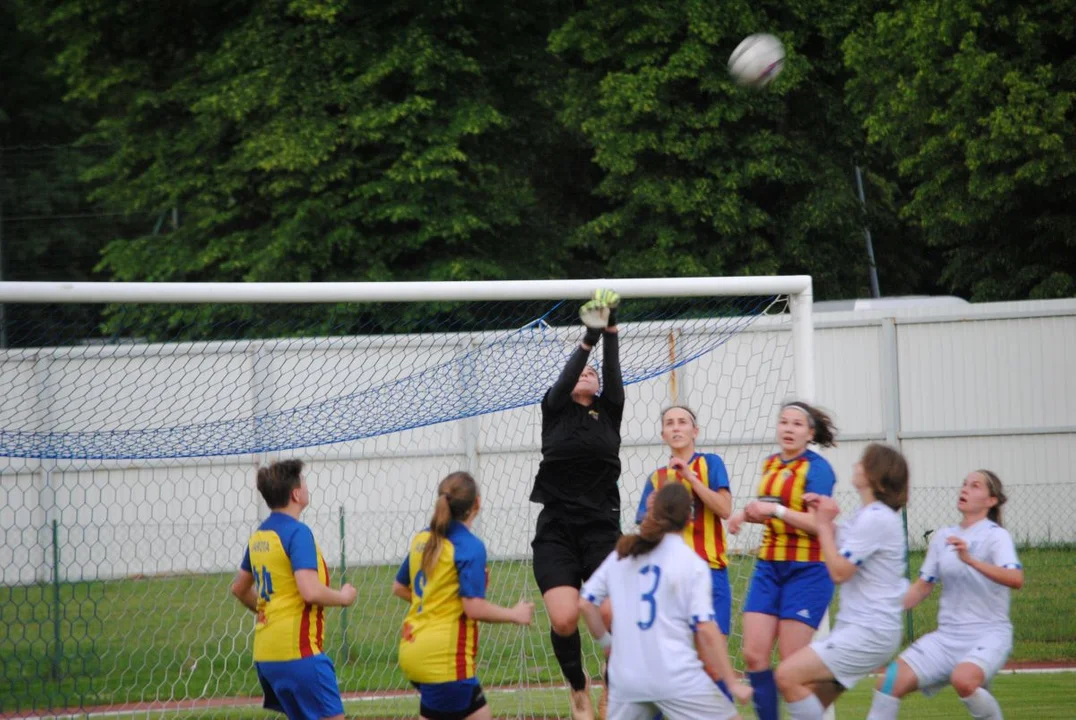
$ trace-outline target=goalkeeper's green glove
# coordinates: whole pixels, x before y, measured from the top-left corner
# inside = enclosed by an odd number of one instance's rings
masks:
[[[593,299],[584,304],[579,310],[580,318],[587,329],[583,340],[584,344],[594,347],[601,336],[602,332],[607,325],[609,309]]]
[[[620,302],[620,295],[614,291],[606,289],[600,289],[595,291],[594,300],[608,308],[609,310],[606,321],[606,326],[611,327],[616,326],[616,311]]]

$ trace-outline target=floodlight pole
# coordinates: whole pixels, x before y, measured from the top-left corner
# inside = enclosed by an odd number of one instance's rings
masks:
[[[872,297],[877,298],[881,297],[879,281],[870,228],[866,218],[866,206],[865,197],[860,166],[856,163],[855,168],[855,173],[858,195],[864,215],[863,230],[869,267],[870,281]]]

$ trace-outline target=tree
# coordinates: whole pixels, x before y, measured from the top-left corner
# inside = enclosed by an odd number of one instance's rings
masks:
[[[26,4],[40,35],[58,39],[57,70],[66,81],[69,99],[99,119],[84,139],[116,148],[89,176],[103,184],[94,196],[114,210],[148,217],[178,217],[160,233],[115,240],[105,248],[101,268],[117,280],[299,281],[506,278],[563,274],[564,257],[558,240],[573,224],[588,194],[571,192],[578,179],[564,172],[580,156],[571,136],[557,128],[548,106],[550,70],[534,56],[546,56],[545,38],[563,10],[555,4],[535,11],[525,2],[494,5],[447,0],[369,5],[338,0],[202,1],[180,5],[121,0],[104,4],[87,0],[50,0]],[[188,325],[193,316],[169,311],[166,322],[175,327]]]
[[[91,188],[82,181],[81,173],[97,159],[97,150],[72,145],[89,126],[82,114],[63,104],[64,84],[47,72],[52,60],[49,48],[25,28],[25,18],[17,4],[0,3],[0,77],[4,78],[0,104],[0,267],[3,280],[85,280],[97,278],[93,271],[103,247],[116,230],[115,220],[86,201]],[[92,335],[99,321],[100,309],[84,306],[9,305],[3,309],[1,339],[10,345],[60,344]]]
[[[1076,295],[1076,171],[1076,58],[1070,52],[1076,30],[1076,4],[1070,0],[1030,4],[1001,0],[916,0],[879,13],[845,42],[846,62],[855,75],[848,88],[850,106],[862,117],[871,143],[896,158],[895,166],[911,197],[900,213],[945,260],[941,280],[950,290],[979,301]]]
[[[811,273],[821,296],[866,294],[868,276],[861,232],[862,216],[854,190],[853,169],[864,140],[841,95],[846,77],[839,46],[847,32],[866,13],[865,3],[795,2],[731,5],[695,0],[667,3],[594,0],[553,34],[550,47],[573,66],[561,115],[564,122],[584,134],[595,149],[595,160],[604,172],[597,190],[608,206],[575,234],[575,245],[610,258],[613,275],[663,275]],[[762,91],[735,87],[726,70],[726,58],[744,34],[766,29],[779,33],[788,51],[784,72],[774,84]]]

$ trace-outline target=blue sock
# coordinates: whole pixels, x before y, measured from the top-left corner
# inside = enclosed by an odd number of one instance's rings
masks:
[[[776,685],[772,668],[761,671],[747,673],[750,684],[754,691],[753,701],[756,711],[759,720],[779,720],[778,709],[778,698]]]
[[[717,680],[716,684],[719,689],[729,700],[735,704],[734,698],[732,696],[726,684],[723,680]]]

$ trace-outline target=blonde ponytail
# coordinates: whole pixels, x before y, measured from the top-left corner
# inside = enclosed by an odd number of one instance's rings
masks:
[[[454,472],[444,478],[440,483],[438,489],[438,496],[430,523],[428,538],[422,554],[421,569],[428,582],[436,566],[443,543],[453,520],[462,521],[469,516],[477,500],[477,486],[472,476],[465,472]]]

